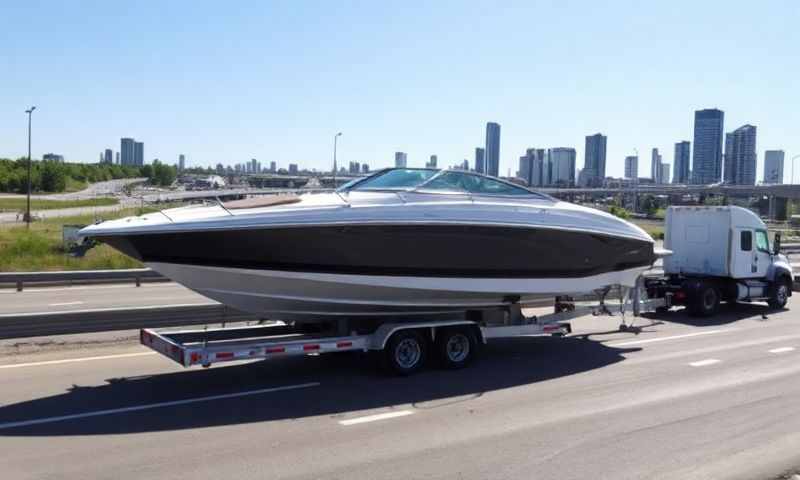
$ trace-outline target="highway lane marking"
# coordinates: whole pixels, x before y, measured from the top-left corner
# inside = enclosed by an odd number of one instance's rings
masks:
[[[0,423],[0,430],[5,429],[28,426],[85,418],[125,413],[182,405],[242,397],[261,394],[306,388],[319,386],[320,382],[308,382],[310,383],[267,388],[242,392],[216,395],[171,401],[162,402],[89,412],[13,422]]]
[[[71,301],[73,302],[69,302],[55,303],[49,304],[47,305],[52,307],[56,306],[61,306],[76,305],[80,305],[85,303],[82,301]]]
[[[111,312],[121,310],[153,310],[166,308],[185,307],[192,307],[208,305],[214,305],[217,303],[210,303],[192,303],[170,304],[155,305],[133,306],[125,307],[125,306],[101,308],[51,311],[27,312],[0,314],[0,319],[7,317],[19,317],[32,316],[47,315],[67,313],[71,314],[80,313]]]
[[[770,353],[777,354],[789,352],[795,350],[795,348],[793,347],[780,347],[782,348],[777,348],[769,350],[768,352]]]
[[[710,358],[711,359],[707,359],[699,361],[689,363],[689,366],[695,367],[699,367],[711,365],[721,362],[721,360]]]
[[[130,283],[100,286],[82,286],[60,287],[51,287],[25,288],[22,292],[18,292],[14,289],[2,290],[0,294],[18,295],[26,293],[45,293],[57,291],[93,290],[116,289],[122,288],[141,288],[150,287],[150,288],[159,286],[164,287],[165,283],[171,286],[179,286],[170,282],[161,282],[143,283],[138,287],[131,281]],[[182,290],[186,288],[181,286]]]
[[[339,421],[338,423],[343,426],[347,426],[366,423],[383,420],[411,415],[415,412],[408,410],[403,410],[401,411],[397,411],[360,417]]]
[[[0,365],[0,369],[7,369],[40,366],[62,364],[111,359],[135,357],[151,355],[155,355],[159,352],[141,352],[100,356],[86,357],[67,359],[45,361],[13,364]]]
[[[706,335],[728,332],[731,329],[726,329],[724,330],[716,330],[704,331],[680,335],[671,336],[646,339],[613,343],[607,344],[610,346],[623,346],[643,344],[660,342]]]

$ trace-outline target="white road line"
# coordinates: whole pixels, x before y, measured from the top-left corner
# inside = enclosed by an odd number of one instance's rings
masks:
[[[188,307],[211,305],[215,303],[206,302],[204,303],[191,303],[169,304],[155,305],[133,306],[126,307],[124,306],[109,307],[105,308],[83,309],[53,311],[25,312],[5,314],[0,314],[0,319],[8,317],[19,317],[57,314],[67,313],[72,314],[79,313],[112,312],[118,310],[151,310],[167,308]]]
[[[771,353],[776,354],[789,352],[795,350],[795,348],[793,347],[780,347],[782,348],[777,348],[769,350],[768,352]]]
[[[224,394],[180,400],[163,402],[89,412],[36,419],[4,423],[0,423],[0,429],[5,429],[49,423],[91,417],[133,412],[152,409],[181,405],[233,398],[290,390],[319,386],[319,382],[308,383],[262,389],[228,394]]]
[[[59,287],[50,287],[26,288],[21,292],[17,292],[16,289],[6,289],[0,290],[0,294],[18,295],[26,293],[45,293],[57,291],[95,290],[129,288],[159,287],[159,286],[163,287],[166,284],[171,284],[171,282],[164,282],[142,283],[139,287],[135,287],[135,283],[132,281],[129,283],[99,286],[81,286]]]
[[[652,338],[648,339],[630,341],[611,343],[607,345],[611,346],[623,346],[643,344],[660,342],[693,337],[727,332],[732,330],[728,329],[729,330],[716,330],[704,331],[687,334],[673,336]]]
[[[711,365],[721,362],[721,360],[710,358],[711,359],[707,359],[699,361],[689,363],[690,366],[695,367],[699,367]]]
[[[45,361],[25,363],[0,365],[0,369],[8,369],[39,366],[52,365],[91,361],[113,359],[143,356],[156,355],[158,352],[149,351],[147,352],[141,352],[100,356],[86,357],[67,359]]]
[[[338,423],[343,426],[347,426],[365,423],[400,417],[410,415],[414,413],[413,411],[409,410],[403,410],[401,411],[391,412],[360,417],[339,421]]]
[[[84,302],[82,301],[75,301],[71,302],[67,302],[57,303],[48,304],[48,306],[54,307],[55,306],[60,306],[77,305],[84,304]]]

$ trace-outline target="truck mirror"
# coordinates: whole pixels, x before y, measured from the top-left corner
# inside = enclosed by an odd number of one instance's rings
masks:
[[[781,249],[781,234],[780,232],[776,232],[774,239],[774,252],[775,254],[779,254]]]

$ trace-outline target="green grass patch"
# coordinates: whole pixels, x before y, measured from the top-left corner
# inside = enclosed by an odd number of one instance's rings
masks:
[[[95,199],[69,200],[52,200],[31,198],[31,211],[69,208],[118,205],[120,200],[109,197],[99,197]],[[27,207],[27,199],[23,197],[14,197],[12,198],[0,198],[0,212],[7,211],[16,212],[25,211]]]

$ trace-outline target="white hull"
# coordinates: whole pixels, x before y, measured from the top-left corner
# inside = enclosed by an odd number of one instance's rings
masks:
[[[471,309],[491,308],[506,304],[509,297],[519,296],[521,304],[559,295],[586,293],[611,285],[633,286],[637,278],[646,268],[641,267],[587,277],[546,279],[460,278],[358,275],[295,272],[200,266],[152,262],[147,265],[168,277],[210,298],[235,308],[264,318],[279,319],[301,319],[305,317],[411,315],[453,313]]]

